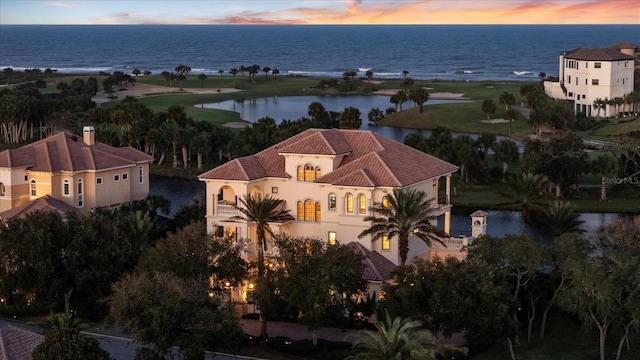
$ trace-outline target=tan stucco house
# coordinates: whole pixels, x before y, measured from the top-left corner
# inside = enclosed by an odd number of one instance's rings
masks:
[[[620,42],[609,47],[601,48],[580,48],[561,54],[559,58],[559,74],[558,81],[544,81],[545,94],[557,99],[564,99],[570,102],[575,112],[581,112],[589,116],[596,116],[598,111],[594,106],[595,99],[608,100],[616,98],[623,98],[634,90],[634,71],[637,61],[640,57],[640,47],[634,44],[626,42]],[[623,111],[612,104],[605,105],[603,114],[610,116],[616,115],[616,111]]]
[[[95,132],[93,127],[85,125],[82,137],[66,132],[61,132],[22,147],[0,152],[0,214],[4,219],[21,214],[31,208],[59,208],[63,211],[73,208],[85,215],[95,208],[118,206],[134,200],[144,199],[149,194],[149,164],[153,161],[152,157],[131,147],[115,147],[95,141]]]
[[[233,207],[244,194],[260,193],[284,200],[295,220],[279,224],[271,224],[273,231],[297,236],[310,236],[326,240],[330,244],[336,242],[347,244],[355,242],[354,248],[370,257],[371,276],[388,275],[390,263],[393,268],[399,263],[397,238],[372,241],[371,237],[357,238],[361,232],[372,225],[363,219],[370,214],[369,208],[375,202],[382,202],[384,197],[395,188],[416,189],[424,191],[432,200],[436,215],[440,216],[444,231],[449,233],[451,208],[450,199],[450,177],[459,167],[373,132],[361,130],[309,129],[256,154],[235,159],[200,175],[199,179],[206,183],[206,220],[209,231],[220,235],[232,233],[239,238],[250,239],[245,254],[250,258],[257,254],[255,229],[246,223],[229,221],[238,211]],[[411,238],[408,258],[430,256],[430,249],[423,241]],[[459,247],[451,251],[460,251]]]

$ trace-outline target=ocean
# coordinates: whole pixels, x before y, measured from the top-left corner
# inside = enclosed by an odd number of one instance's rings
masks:
[[[256,65],[278,69],[281,76],[292,75],[341,77],[345,71],[357,71],[362,77],[369,68],[377,78],[401,78],[405,69],[413,79],[528,81],[537,79],[540,71],[552,76],[558,75],[558,55],[579,47],[605,47],[623,40],[640,44],[640,25],[302,25],[278,25],[274,26],[240,25],[0,25],[0,69],[51,68],[66,73],[89,73],[121,71],[129,73],[135,68],[157,74],[163,71],[172,71],[180,64],[190,65],[193,74],[217,75],[219,70],[226,72],[235,67]]]

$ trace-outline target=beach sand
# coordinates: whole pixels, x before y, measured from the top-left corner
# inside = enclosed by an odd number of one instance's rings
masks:
[[[237,92],[242,90],[231,88],[186,88],[182,91],[178,88],[137,83],[131,85],[125,90],[116,91],[112,94],[118,97],[116,100],[120,100],[128,96],[132,96],[138,98],[160,94],[175,93],[207,94],[216,94]],[[109,94],[101,92],[91,99],[98,104],[99,104],[115,100],[108,98]]]

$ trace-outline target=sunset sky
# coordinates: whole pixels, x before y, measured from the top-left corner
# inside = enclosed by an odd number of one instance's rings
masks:
[[[495,0],[491,1],[477,0],[192,0],[175,1],[137,0],[58,0],[46,1],[24,0],[0,0],[0,24],[640,24],[640,2],[636,0]]]

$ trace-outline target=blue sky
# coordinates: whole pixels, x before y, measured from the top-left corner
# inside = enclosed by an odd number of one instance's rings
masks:
[[[640,6],[636,0],[394,0],[188,0],[183,1],[131,0],[57,0],[47,1],[25,0],[0,0],[0,24],[640,24]]]

